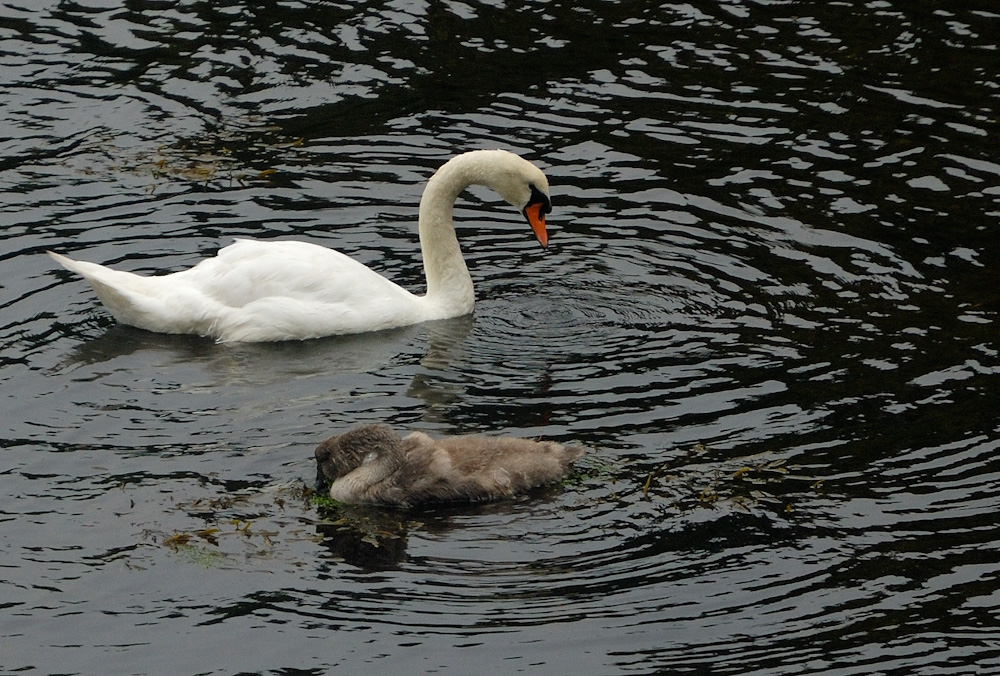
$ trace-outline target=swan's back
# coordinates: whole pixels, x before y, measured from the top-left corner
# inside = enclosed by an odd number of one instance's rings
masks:
[[[359,262],[335,250],[300,241],[274,241],[238,240],[213,258],[204,260],[193,268],[175,274],[177,281],[197,288],[205,294],[209,302],[225,308],[214,330],[220,340],[257,342],[300,339],[375,331],[425,320],[426,305],[421,297],[410,293]]]

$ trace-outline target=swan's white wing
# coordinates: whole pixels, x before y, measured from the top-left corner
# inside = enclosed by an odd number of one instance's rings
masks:
[[[239,240],[224,248],[214,257],[202,261],[192,268],[168,276],[173,282],[196,287],[213,300],[231,308],[241,308],[266,298],[283,298],[328,304],[360,304],[384,297],[410,300],[413,295],[364,265],[335,250],[300,241],[276,241]]]
[[[358,262],[336,251],[304,242],[240,240],[188,270],[161,276],[146,277],[52,254],[59,263],[87,278],[104,304],[120,322],[153,331],[169,333],[189,333],[210,336],[224,342],[239,341],[253,342],[291,340],[378,330],[415,323],[428,318],[424,298],[412,294]]]
[[[216,257],[203,261],[191,269],[170,275],[172,281],[196,288],[205,295],[207,303],[221,306],[210,333],[222,341],[272,341],[371,331],[414,323],[423,320],[423,298],[410,293],[362,264],[337,251],[304,242],[239,240],[220,251]]]

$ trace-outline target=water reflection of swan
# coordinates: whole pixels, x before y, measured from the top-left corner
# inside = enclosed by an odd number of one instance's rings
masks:
[[[455,200],[464,189],[474,184],[487,186],[524,213],[541,245],[546,246],[545,216],[550,210],[548,179],[536,166],[512,153],[500,149],[465,152],[443,165],[429,180],[419,207],[419,232],[427,284],[426,296],[416,296],[340,252],[305,242],[240,240],[192,268],[163,276],[146,277],[50,253],[63,266],[84,276],[113,316],[122,323],[157,332],[210,336],[222,342],[262,342],[305,339],[331,335],[362,333],[469,314],[474,304],[473,284],[456,237],[452,217]]]
[[[478,501],[503,498],[564,478],[573,462],[584,454],[584,448],[549,442],[507,437],[454,436],[435,440],[419,431],[400,438],[387,424],[362,425],[344,434],[327,439],[317,447],[315,453],[318,469],[317,483],[324,488],[328,483],[330,497],[340,502],[351,504],[386,504],[406,507],[425,502]]]
[[[280,388],[291,383],[316,378],[324,382],[339,374],[376,372],[403,354],[418,356],[424,368],[413,375],[423,383],[428,374],[448,369],[452,360],[463,353],[462,344],[474,327],[474,314],[365,335],[334,336],[318,340],[275,343],[219,345],[200,337],[151,333],[123,325],[112,325],[101,335],[76,346],[52,372],[76,372],[76,377],[89,378],[95,364],[101,373],[115,372],[135,374],[137,379],[145,378],[159,367],[184,365],[188,378],[216,396],[225,388],[250,386]],[[432,383],[411,389],[407,394],[432,406],[445,406],[458,395],[454,388],[431,379]]]

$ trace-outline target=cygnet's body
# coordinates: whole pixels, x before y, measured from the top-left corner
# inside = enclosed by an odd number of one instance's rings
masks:
[[[402,438],[387,425],[377,424],[363,426],[323,441],[315,450],[318,469],[317,484],[323,486],[328,485],[331,499],[350,504],[386,504],[406,507],[426,502],[483,501],[510,497],[525,490],[561,479],[567,474],[573,461],[584,455],[584,448],[545,441],[535,441],[510,437],[498,438],[471,436],[446,437],[436,440],[421,432],[414,432]]]

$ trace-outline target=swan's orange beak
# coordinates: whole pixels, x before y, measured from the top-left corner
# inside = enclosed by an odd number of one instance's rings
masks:
[[[525,215],[536,237],[544,249],[547,246],[548,238],[545,223],[545,215],[542,203],[534,203],[528,205],[524,210]]]

